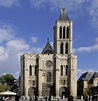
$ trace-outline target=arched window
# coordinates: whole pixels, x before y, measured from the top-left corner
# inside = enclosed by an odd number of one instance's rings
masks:
[[[65,39],[65,27],[63,27],[63,39]]]
[[[66,38],[70,38],[69,37],[70,32],[69,34],[70,30],[70,29],[71,28],[67,27],[67,31]]]
[[[68,65],[66,65],[66,77],[68,74]]]
[[[30,64],[29,69],[29,76],[32,76],[32,66]]]
[[[60,35],[59,37],[61,40],[62,36],[62,27],[60,27],[59,33]]]
[[[63,43],[61,43],[60,46],[60,54],[63,54]]]
[[[65,46],[65,54],[68,54],[68,41]]]
[[[36,76],[37,74],[37,66],[36,64],[34,69],[35,69],[34,75]]]
[[[61,64],[60,70],[60,74],[62,77],[63,73],[63,66]]]
[[[49,71],[47,74],[47,82],[51,82],[51,73]]]

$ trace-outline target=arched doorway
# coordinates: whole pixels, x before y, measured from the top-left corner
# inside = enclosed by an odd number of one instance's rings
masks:
[[[30,96],[34,96],[35,94],[35,87],[30,87],[28,90],[28,95]]]
[[[52,85],[47,84],[43,83],[42,86],[42,96],[46,96],[49,97],[52,95],[53,90]]]
[[[64,87],[62,87],[59,89],[59,93],[60,97],[64,98],[63,97],[64,95],[67,99],[68,95],[68,88]]]

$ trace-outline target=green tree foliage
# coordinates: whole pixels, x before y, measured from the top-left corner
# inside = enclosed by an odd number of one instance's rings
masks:
[[[11,89],[10,88],[10,87],[6,85],[3,85],[1,82],[0,85],[0,92],[6,91]]]
[[[8,85],[8,86],[12,86],[14,83],[15,78],[10,74],[6,74],[2,76],[2,83]]]
[[[0,91],[4,91],[9,90],[13,91],[18,92],[18,88],[17,81],[11,74],[4,74],[6,75],[2,75],[0,78]]]

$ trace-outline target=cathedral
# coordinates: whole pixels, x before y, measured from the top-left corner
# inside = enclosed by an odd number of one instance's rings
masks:
[[[53,96],[62,98],[64,95],[66,98],[70,95],[72,95],[74,97],[78,96],[77,95],[77,57],[73,52],[73,41],[72,37],[73,30],[72,32],[73,25],[72,27],[72,22],[68,16],[68,15],[65,8],[62,8],[58,20],[57,19],[55,25],[53,28],[54,39],[53,42],[53,48],[50,44],[48,40],[46,44],[46,45],[41,53],[37,54],[25,54],[21,55],[20,64],[21,62],[21,67],[20,86],[20,95],[23,96],[37,96],[39,97],[46,96],[48,97]]]

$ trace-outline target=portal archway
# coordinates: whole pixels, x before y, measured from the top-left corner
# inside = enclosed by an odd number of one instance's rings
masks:
[[[62,87],[59,89],[59,93],[60,97],[64,98],[63,97],[63,96],[68,97],[68,88],[64,87]]]
[[[51,97],[49,96],[53,95],[53,86],[52,85],[43,83],[42,86],[42,96],[44,96]]]
[[[35,87],[30,87],[28,90],[28,95],[30,96],[34,96],[35,94]]]

